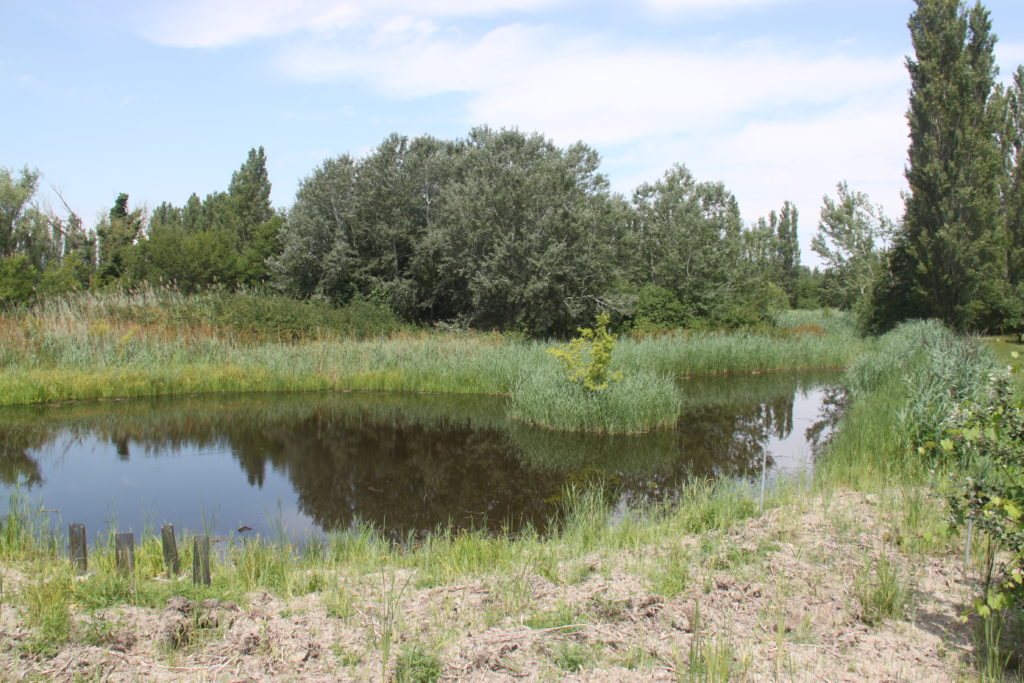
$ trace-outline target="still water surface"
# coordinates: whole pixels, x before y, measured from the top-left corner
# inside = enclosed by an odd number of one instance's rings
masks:
[[[0,409],[0,495],[6,498],[17,489],[45,508],[53,524],[84,523],[93,537],[115,523],[120,530],[140,532],[169,522],[183,530],[303,537],[365,521],[398,539],[446,525],[461,528],[518,529],[528,523],[543,531],[557,516],[566,486],[595,482],[624,506],[671,498],[689,478],[737,475],[759,479],[765,461],[769,478],[808,470],[836,418],[841,394],[836,373],[788,373],[747,377],[700,378],[682,382],[687,401],[676,429],[634,437],[579,436],[533,429],[506,419],[502,398],[354,393],[178,397]]]

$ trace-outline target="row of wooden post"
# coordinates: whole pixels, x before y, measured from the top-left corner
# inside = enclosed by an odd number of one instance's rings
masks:
[[[193,538],[193,583],[198,584],[211,585],[210,563],[210,537],[205,535]],[[72,523],[69,527],[69,556],[81,575],[86,572],[88,564],[85,525]],[[125,573],[133,573],[135,566],[135,542],[133,533],[116,533],[115,538],[115,560],[118,571]],[[164,562],[169,575],[176,576],[180,573],[180,565],[173,525],[166,525],[161,528],[161,538]]]

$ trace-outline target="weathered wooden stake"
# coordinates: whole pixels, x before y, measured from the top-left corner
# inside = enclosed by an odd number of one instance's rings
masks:
[[[211,584],[210,563],[210,537],[206,535],[194,538],[193,561],[193,579],[195,585],[202,584],[207,586]]]
[[[115,537],[115,552],[116,566],[119,572],[129,574],[133,573],[135,568],[134,539],[134,533],[117,533]]]
[[[967,525],[967,532],[964,556],[964,578],[968,576],[973,530],[973,519],[969,517]]]
[[[180,573],[180,566],[173,525],[168,524],[161,527],[161,535],[164,563],[169,575],[176,576]]]
[[[759,514],[763,514],[764,508],[764,502],[766,478],[767,459],[768,453],[766,448],[763,453],[762,470],[762,474],[760,488]]]
[[[87,551],[85,526],[82,524],[73,523],[69,525],[69,553],[72,563],[76,566],[79,575],[87,573]]]

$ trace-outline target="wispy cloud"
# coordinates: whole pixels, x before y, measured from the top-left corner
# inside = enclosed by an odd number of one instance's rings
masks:
[[[390,97],[406,99],[452,92],[467,94],[466,119],[541,130],[561,141],[582,139],[595,143],[616,144],[657,134],[728,126],[743,117],[840,105],[853,96],[903,86],[904,74],[900,58],[852,58],[839,55],[806,55],[773,48],[765,44],[727,45],[715,51],[613,45],[601,37],[567,35],[552,28],[517,24],[499,27],[470,42],[455,36],[422,36],[382,49],[325,41],[294,43],[277,56],[276,66],[292,78],[316,81],[362,81]]]
[[[767,5],[793,1],[791,0],[643,0],[643,4],[657,11],[666,12],[701,11],[712,10],[716,11],[729,10],[746,7]]]
[[[300,33],[322,36],[331,36],[354,26],[378,25],[386,31],[388,23],[402,16],[435,18],[488,16],[510,11],[531,11],[559,4],[559,0],[441,0],[429,4],[413,0],[188,0],[173,3],[151,0],[136,9],[138,33],[155,43],[168,46],[192,48],[215,48],[240,44],[249,40]]]
[[[676,160],[686,162],[700,177],[721,180],[737,194],[749,220],[790,199],[803,211],[805,240],[809,242],[821,197],[843,178],[898,215],[906,139],[905,107],[906,77],[902,55],[868,56],[847,45],[783,47],[768,39],[739,43],[719,39],[698,45],[642,42],[609,31],[597,34],[566,27],[547,14],[531,15],[559,3],[554,0],[446,0],[428,5],[410,0],[328,2],[319,0],[276,0],[255,5],[234,0],[192,2],[152,21],[147,37],[166,45],[213,47],[277,36],[268,46],[271,66],[295,81],[360,84],[393,102],[445,94],[463,94],[460,115],[468,126],[482,123],[540,131],[563,144],[579,139],[607,150],[607,161],[623,170],[615,186],[653,179]],[[795,0],[643,0],[648,9],[658,12],[716,11],[788,2]],[[499,16],[486,22],[463,20],[483,14]]]

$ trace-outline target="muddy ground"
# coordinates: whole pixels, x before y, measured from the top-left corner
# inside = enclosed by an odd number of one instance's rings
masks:
[[[378,680],[386,678],[465,680],[669,680],[948,681],[972,677],[973,627],[960,618],[978,587],[964,578],[963,556],[952,543],[923,555],[905,551],[875,497],[845,491],[832,497],[774,511],[711,537],[683,537],[661,545],[604,553],[559,566],[557,577],[529,571],[422,589],[406,573],[341,579],[340,589],[284,600],[264,593],[249,595],[242,605],[212,600],[198,604],[176,597],[163,610],[125,606],[94,613],[75,611],[73,644],[62,645],[55,656],[31,657],[18,644],[32,637],[15,598],[0,604],[0,678],[7,680]],[[887,590],[895,594],[897,617],[878,616],[879,605],[888,604]],[[3,569],[7,596],[17,591],[18,571]],[[382,671],[383,633],[394,633],[386,671]]]

